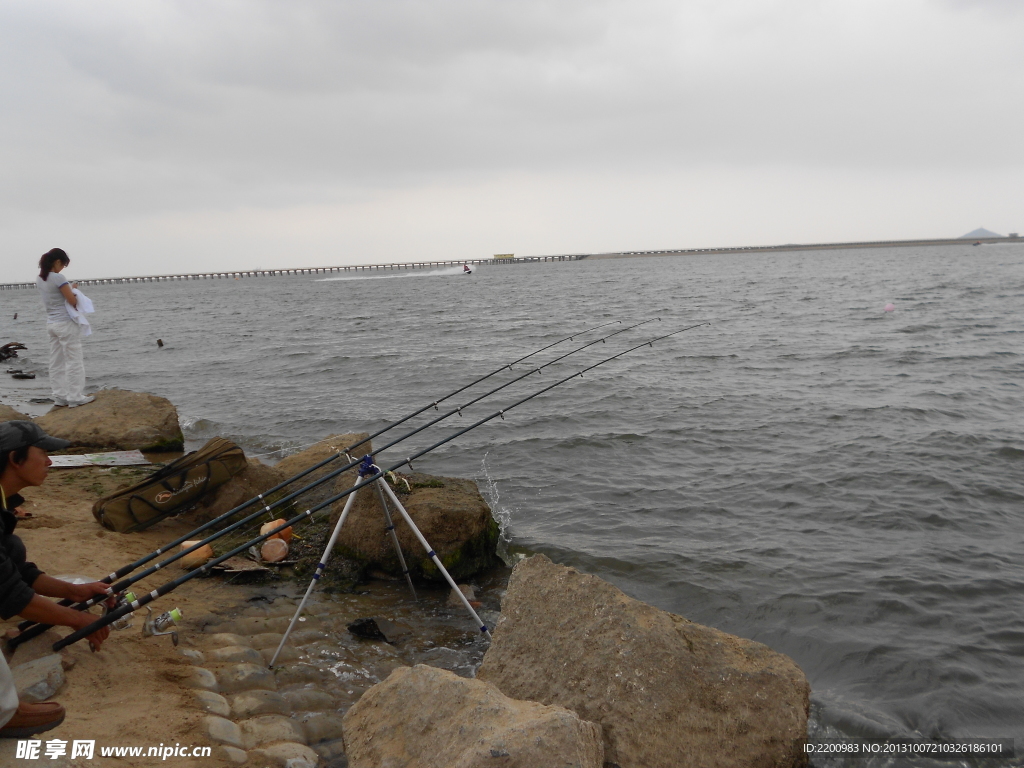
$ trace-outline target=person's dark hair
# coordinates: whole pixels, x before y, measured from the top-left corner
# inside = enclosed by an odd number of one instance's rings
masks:
[[[40,277],[44,280],[46,280],[55,262],[60,261],[66,266],[70,264],[70,259],[64,250],[59,248],[53,248],[42,256],[39,261],[40,273]]]
[[[0,476],[6,470],[12,455],[15,463],[20,464],[24,462],[28,456],[30,446],[24,446],[13,451],[5,452],[0,453]]]

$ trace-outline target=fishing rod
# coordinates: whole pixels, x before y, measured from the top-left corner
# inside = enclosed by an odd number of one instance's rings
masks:
[[[488,374],[477,379],[472,382],[392,423],[383,430],[369,436],[364,440],[349,447],[354,448],[430,409],[432,407],[436,409],[439,404],[483,381],[506,370],[511,371],[513,366],[546,350],[565,342],[574,340],[575,337],[622,321],[611,321],[574,334],[547,345],[504,366]]]
[[[159,570],[227,534],[247,525],[266,512],[272,514],[273,509],[284,505],[311,489],[359,465],[361,460],[353,460],[349,464],[331,471],[312,483],[270,504],[264,500],[265,507],[217,531],[213,534],[140,573],[114,585],[110,591],[117,593]],[[660,319],[652,318],[624,328],[581,346],[532,370],[525,373],[459,407],[453,409],[367,454],[371,456],[389,449],[451,416],[461,412],[465,408],[527,377],[540,372],[543,368],[560,361],[571,355],[621,333]],[[143,558],[138,567],[191,538],[196,534],[235,514],[234,509],[209,522]],[[81,604],[83,610],[106,599],[101,597],[95,597]],[[242,510],[244,504],[235,509]],[[121,575],[130,573],[134,568]],[[321,462],[318,467],[327,462]]]
[[[133,562],[104,577],[99,583],[111,584],[178,546],[235,515],[259,501],[263,503],[263,508],[232,525],[223,529],[130,579],[115,585],[110,591],[116,594],[154,572],[250,522],[264,513],[272,514],[272,510],[285,504],[311,489],[357,466],[360,462],[354,461],[319,478],[312,483],[268,505],[267,497],[342,456],[349,457],[352,450],[420,414],[475,385],[516,365],[533,356],[576,337],[622,321],[611,321],[584,330],[558,340],[507,364],[440,398],[315,464],[245,502]],[[611,337],[661,318],[653,318],[626,327],[606,336],[583,345],[463,405],[383,446],[378,451],[385,450],[456,413],[461,414],[461,410],[548,366]],[[30,620],[19,624],[20,635],[7,641],[10,650],[40,634],[52,625],[37,625]],[[64,606],[75,605],[76,609],[83,610],[107,598],[96,597],[78,605],[69,598],[57,603]]]
[[[317,512],[373,483],[390,472],[394,472],[407,465],[411,468],[414,461],[474,429],[496,418],[504,419],[505,413],[577,377],[583,377],[585,373],[641,348],[691,329],[711,324],[705,322],[686,327],[648,340],[602,360],[557,381],[461,429],[385,469],[377,468],[376,472],[338,494],[333,496],[230,551],[130,602],[125,603],[99,618],[91,624],[68,635],[52,645],[55,652],[95,632],[99,629],[167,594],[195,577],[206,573],[226,560],[309,518]],[[437,556],[432,549],[428,554],[432,559]]]

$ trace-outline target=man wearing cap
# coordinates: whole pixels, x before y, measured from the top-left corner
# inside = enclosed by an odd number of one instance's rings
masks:
[[[17,523],[13,510],[24,501],[17,493],[27,486],[40,486],[45,479],[51,462],[46,452],[68,447],[71,442],[49,436],[35,423],[27,421],[0,422],[0,618],[6,620],[16,615],[36,622],[79,629],[89,625],[96,617],[84,611],[77,611],[46,599],[51,597],[83,602],[97,595],[109,595],[109,586],[100,582],[85,584],[72,584],[46,575],[27,559],[26,549],[20,538],[13,533]],[[16,687],[8,665],[0,653],[0,738],[24,738],[57,727],[65,717],[64,707],[55,702],[19,703]],[[88,638],[96,651],[110,632],[105,626]]]

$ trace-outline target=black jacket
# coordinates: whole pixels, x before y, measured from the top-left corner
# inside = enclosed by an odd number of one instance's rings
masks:
[[[6,620],[23,611],[35,594],[31,586],[42,573],[33,562],[27,562],[26,548],[21,539],[13,533],[17,523],[17,519],[12,510],[23,504],[23,499],[18,495],[12,495],[7,498],[7,507],[0,506],[0,618]]]

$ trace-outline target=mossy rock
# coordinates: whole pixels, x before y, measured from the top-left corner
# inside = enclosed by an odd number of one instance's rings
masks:
[[[500,563],[496,550],[500,530],[474,481],[457,478],[439,478],[415,472],[400,479],[398,486],[405,488],[404,480],[408,481],[409,492],[400,494],[399,498],[412,519],[454,579],[463,579]],[[402,579],[402,569],[388,533],[385,515],[375,490],[364,488],[359,492],[340,534],[332,558],[341,557],[349,562],[349,572],[360,570],[364,575],[371,571],[379,571]],[[393,523],[412,578],[417,581],[437,582],[445,580],[412,531],[389,500]],[[345,505],[343,500],[333,505],[331,528]]]

